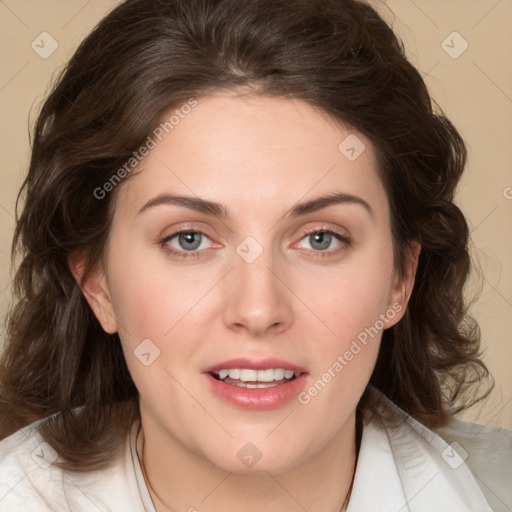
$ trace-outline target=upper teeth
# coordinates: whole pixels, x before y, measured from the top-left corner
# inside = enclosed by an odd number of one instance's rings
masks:
[[[285,370],[281,368],[276,368],[272,369],[259,370],[247,369],[222,369],[218,371],[219,378],[222,380],[229,376],[228,378],[240,380],[246,382],[250,381],[269,382],[276,380],[282,380],[283,378],[290,379],[295,375],[298,376],[301,372],[295,372],[292,370]]]

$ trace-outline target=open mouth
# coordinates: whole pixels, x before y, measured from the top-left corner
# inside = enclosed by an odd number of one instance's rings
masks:
[[[238,369],[221,369],[217,371],[209,372],[212,377],[217,380],[229,385],[245,388],[260,389],[275,387],[291,382],[301,375],[301,371],[286,370],[279,368],[272,368],[260,370],[248,369]]]
[[[265,411],[279,408],[293,401],[306,385],[309,373],[306,369],[295,365],[281,359],[271,358],[257,360],[245,358],[238,358],[222,362],[204,369],[203,373],[207,378],[207,382],[212,392],[227,404],[239,409]]]

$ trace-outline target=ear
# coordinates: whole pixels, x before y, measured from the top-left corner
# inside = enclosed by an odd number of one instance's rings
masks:
[[[74,252],[68,256],[68,265],[73,276],[77,282],[96,317],[105,331],[110,334],[117,332],[117,324],[106,278],[103,270],[99,265],[85,275],[86,260],[84,252]]]
[[[388,308],[393,310],[397,313],[387,326],[386,328],[390,327],[396,324],[404,315],[414,286],[418,263],[421,250],[421,245],[417,242],[411,242],[406,253],[406,259],[404,272],[403,276],[395,272],[395,277],[388,303]]]

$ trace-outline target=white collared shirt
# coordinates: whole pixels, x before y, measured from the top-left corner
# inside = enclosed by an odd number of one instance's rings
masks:
[[[461,422],[439,432],[450,444],[437,434],[417,422],[373,388],[372,393],[380,399],[375,409],[366,412],[355,477],[347,512],[503,512],[512,510],[512,470],[511,466],[512,444],[512,432],[502,429]],[[90,511],[155,512],[140,466],[136,450],[138,423],[134,424],[126,440],[124,452],[106,469],[79,473],[62,470],[53,464],[58,454],[39,436],[37,422],[24,428],[0,442],[0,512],[86,512]]]
[[[450,427],[438,429],[436,433],[419,423],[374,388],[372,394],[379,399],[376,409],[370,413],[371,419],[364,427],[352,493],[346,512],[446,512],[503,512],[512,510],[512,431],[454,420]]]

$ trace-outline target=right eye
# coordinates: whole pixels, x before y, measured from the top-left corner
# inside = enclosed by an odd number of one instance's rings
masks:
[[[199,256],[199,250],[207,249],[207,240],[210,240],[206,234],[196,230],[185,230],[176,232],[166,237],[160,241],[160,245],[167,251],[174,255],[181,257],[195,257]]]

